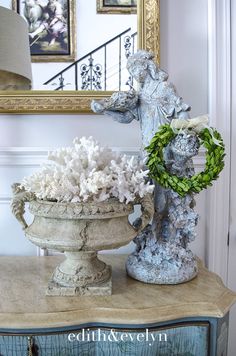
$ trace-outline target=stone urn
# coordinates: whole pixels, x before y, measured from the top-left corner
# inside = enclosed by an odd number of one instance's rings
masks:
[[[152,217],[153,211],[153,203],[150,195],[146,195],[143,199],[134,203],[125,204],[119,202],[115,197],[102,202],[70,203],[53,202],[41,200],[37,200],[33,194],[21,189],[18,183],[13,185],[12,212],[22,225],[26,236],[32,243],[42,248],[50,249],[64,253],[66,258],[54,271],[48,284],[46,294],[56,296],[93,295],[111,295],[112,288],[111,275],[111,268],[98,258],[97,251],[117,248],[127,244],[147,225]],[[134,204],[141,204],[142,216],[132,224],[129,221],[129,216],[133,211]],[[26,202],[29,202],[29,211],[35,216],[32,224],[28,226],[23,215]]]

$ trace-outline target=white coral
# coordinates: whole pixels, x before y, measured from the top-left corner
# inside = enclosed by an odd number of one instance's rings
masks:
[[[68,202],[103,201],[115,196],[121,202],[127,203],[152,192],[154,187],[146,179],[148,171],[142,169],[142,163],[135,157],[128,158],[126,155],[118,156],[110,149],[101,147],[92,137],[87,138],[83,137],[80,139],[76,138],[73,142],[74,146],[58,149],[49,154],[48,159],[53,163],[42,166],[41,170],[28,177],[24,178],[21,185],[26,191],[33,192],[38,199]]]

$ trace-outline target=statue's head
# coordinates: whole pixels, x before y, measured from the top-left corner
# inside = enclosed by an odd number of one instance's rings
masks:
[[[128,58],[127,64],[127,68],[129,72],[134,79],[140,83],[144,82],[147,75],[150,75],[152,79],[157,80],[166,80],[168,76],[164,71],[160,70],[153,60],[154,58],[154,54],[145,50],[140,50]]]

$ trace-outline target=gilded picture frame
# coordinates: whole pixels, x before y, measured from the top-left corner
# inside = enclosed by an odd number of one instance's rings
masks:
[[[32,62],[62,62],[73,61],[75,57],[76,30],[75,25],[75,0],[61,0],[60,2],[56,0],[40,0],[40,4],[33,0],[12,0],[12,6],[13,10],[20,14],[26,21],[28,25],[29,36],[31,56]]]
[[[5,91],[0,91],[0,113],[17,114],[62,114],[66,113],[71,114],[83,113],[88,114],[92,113],[90,105],[92,99],[102,99],[110,96],[113,93],[106,91],[107,92],[97,91],[42,91],[15,91],[11,92]],[[156,62],[159,63],[160,57],[160,13],[159,0],[139,0],[137,9],[138,27],[138,48],[154,52]]]
[[[108,14],[113,14],[111,13],[118,14],[132,14],[137,12],[137,0],[96,0],[97,2],[97,13]]]

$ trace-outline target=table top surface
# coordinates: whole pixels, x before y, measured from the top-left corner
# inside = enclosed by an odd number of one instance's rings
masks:
[[[63,256],[39,257],[0,257],[0,329],[7,328],[11,329],[64,327],[86,323],[135,324],[148,324],[188,317],[222,317],[227,313],[231,306],[236,300],[236,294],[225,287],[220,278],[203,267],[200,262],[198,276],[190,282],[177,285],[155,285],[142,283],[127,276],[125,269],[126,255],[99,255],[101,259],[112,266],[113,292],[112,296],[93,296],[59,297],[45,296],[48,280],[53,270],[64,258]]]

